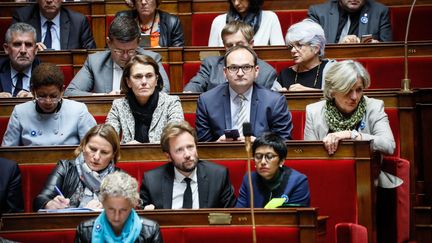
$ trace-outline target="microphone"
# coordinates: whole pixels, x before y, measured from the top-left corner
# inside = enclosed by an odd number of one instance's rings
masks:
[[[252,130],[251,123],[247,122],[246,122],[242,124],[243,128],[243,134],[245,138],[245,147],[247,154],[247,160],[248,176],[248,180],[250,196],[249,198],[250,200],[250,205],[251,217],[252,225],[253,243],[256,243],[256,227],[254,213],[254,192],[252,183],[251,172],[251,142]]]
[[[409,92],[411,91],[410,87],[410,83],[411,81],[408,76],[408,38],[410,26],[411,18],[413,9],[416,3],[416,0],[413,0],[408,16],[408,20],[407,21],[405,37],[404,44],[404,77],[401,82],[402,84],[401,92]]]

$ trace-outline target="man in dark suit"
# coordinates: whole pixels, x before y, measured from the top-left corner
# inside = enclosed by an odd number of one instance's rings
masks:
[[[199,141],[223,141],[230,140],[224,134],[225,130],[230,129],[238,129],[240,136],[239,140],[243,141],[242,130],[242,124],[245,122],[250,122],[252,126],[252,132],[255,137],[260,136],[265,132],[274,132],[286,140],[290,139],[292,127],[291,115],[289,111],[285,97],[279,93],[268,90],[254,82],[260,70],[257,60],[256,54],[250,47],[238,45],[233,47],[226,52],[224,62],[224,73],[228,82],[219,85],[211,90],[201,94],[197,102],[196,121],[196,128]]]
[[[13,15],[13,22],[24,22],[30,24],[36,29],[38,46],[39,50],[51,49],[56,50],[83,49],[91,49],[96,48],[88,21],[84,15],[62,7],[62,0],[37,0],[37,3],[32,5],[17,9]]]
[[[127,16],[117,16],[110,24],[107,40],[109,50],[100,51],[90,55],[88,57],[80,71],[76,74],[65,91],[65,96],[74,96],[105,95],[103,94],[115,95],[120,94],[120,85],[124,67],[134,55],[141,54],[149,56],[155,60],[158,64],[160,73],[164,82],[163,91],[169,93],[170,88],[168,76],[162,64],[162,59],[161,55],[155,52],[139,48],[139,43],[141,31],[135,19]]]
[[[233,187],[230,182],[227,168],[207,161],[199,160],[197,150],[197,141],[195,130],[185,121],[181,122],[171,123],[164,128],[161,138],[161,146],[163,151],[171,162],[149,171],[144,174],[140,191],[140,196],[146,209],[170,209],[191,208],[195,209],[202,208],[224,208],[233,207],[236,201]]]
[[[361,42],[361,38],[366,35],[371,35],[371,38],[362,38],[368,42],[392,41],[392,35],[388,8],[380,3],[376,2],[373,0],[359,0],[355,1],[349,0],[330,0],[327,2],[322,4],[312,5],[309,9],[308,16],[322,26],[325,32],[326,38],[328,43],[357,43]]]
[[[15,23],[10,26],[7,31],[5,37],[6,43],[3,44],[4,50],[8,57],[0,59],[0,98],[17,97],[31,97],[32,95],[30,91],[30,81],[32,70],[41,62],[35,57],[37,53],[36,40],[36,31],[32,26],[25,23]]]
[[[22,191],[21,182],[21,176],[19,168],[17,164],[13,161],[2,158],[0,158],[0,214],[5,213],[24,212],[24,207]]]
[[[224,66],[224,56],[209,56],[203,60],[198,72],[189,82],[184,88],[184,92],[205,92],[213,88],[222,83],[227,83],[223,70]],[[228,49],[233,46],[240,45],[248,46],[252,48],[254,42],[253,38],[254,34],[253,28],[248,24],[241,21],[231,21],[224,27],[221,34],[225,49]],[[260,67],[260,72],[255,82],[269,89],[275,85],[277,85],[273,88],[277,90],[282,87],[276,82],[277,76],[276,70],[270,65],[261,59],[258,59],[258,64]]]

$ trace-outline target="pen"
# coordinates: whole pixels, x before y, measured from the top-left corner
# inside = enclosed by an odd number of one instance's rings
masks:
[[[60,196],[64,197],[63,193],[61,192],[59,188],[55,185],[56,186],[54,186],[56,191]]]

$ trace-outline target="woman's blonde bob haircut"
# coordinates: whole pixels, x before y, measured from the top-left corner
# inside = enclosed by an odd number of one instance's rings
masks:
[[[347,60],[338,62],[331,67],[325,75],[324,98],[328,100],[332,100],[334,93],[340,93],[345,94],[349,93],[352,88],[359,79],[363,81],[363,88],[366,89],[370,86],[370,75],[363,66],[363,65],[358,62],[351,60]]]

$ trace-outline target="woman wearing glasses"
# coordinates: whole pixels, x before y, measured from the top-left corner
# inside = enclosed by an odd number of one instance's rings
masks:
[[[2,146],[37,146],[60,145],[77,145],[91,127],[96,126],[96,121],[88,111],[85,104],[62,98],[64,90],[64,78],[63,74],[59,68],[53,64],[43,63],[34,69],[30,80],[31,90],[34,100],[15,106],[10,118],[7,129],[3,138]]]
[[[108,174],[118,170],[115,165],[119,158],[120,152],[119,138],[113,127],[107,124],[99,124],[90,129],[83,139],[78,147],[75,151],[76,159],[64,160],[59,161],[48,178],[44,188],[34,200],[32,208],[36,211],[40,209],[62,209],[68,207],[74,207],[98,209],[102,208],[102,205],[98,199],[98,194],[101,182]]]
[[[129,10],[118,12],[115,16],[128,16],[136,19],[140,27],[142,37],[146,35],[150,37],[150,43],[145,43],[145,45],[149,44],[152,47],[161,47],[184,46],[184,40],[183,29],[179,17],[176,16],[158,9],[162,0],[124,0],[134,10]]]
[[[179,97],[167,94],[161,91],[163,87],[163,81],[159,71],[159,67],[155,61],[150,57],[145,55],[136,55],[127,63],[123,71],[121,82],[121,93],[127,95],[123,98],[114,100],[112,107],[106,119],[106,123],[111,124],[119,134],[122,134],[122,143],[159,143],[161,134],[163,129],[167,123],[185,120]]]
[[[306,19],[291,26],[288,30],[286,37],[286,43],[293,59],[294,65],[281,71],[277,79],[283,88],[282,90],[297,91],[320,90],[324,87],[324,76],[327,71],[336,61],[332,60],[324,59],[324,52],[326,41],[324,32],[321,26],[309,19]]]
[[[256,172],[252,172],[252,183],[254,190],[254,207],[264,207],[272,198],[284,198],[283,206],[303,206],[308,207],[310,204],[310,195],[307,177],[304,174],[283,165],[287,154],[287,148],[283,139],[274,133],[267,133],[255,140],[252,147],[252,151],[255,163]],[[237,202],[236,207],[250,207],[250,193],[248,179],[247,175],[245,175],[241,186],[239,196]]]

